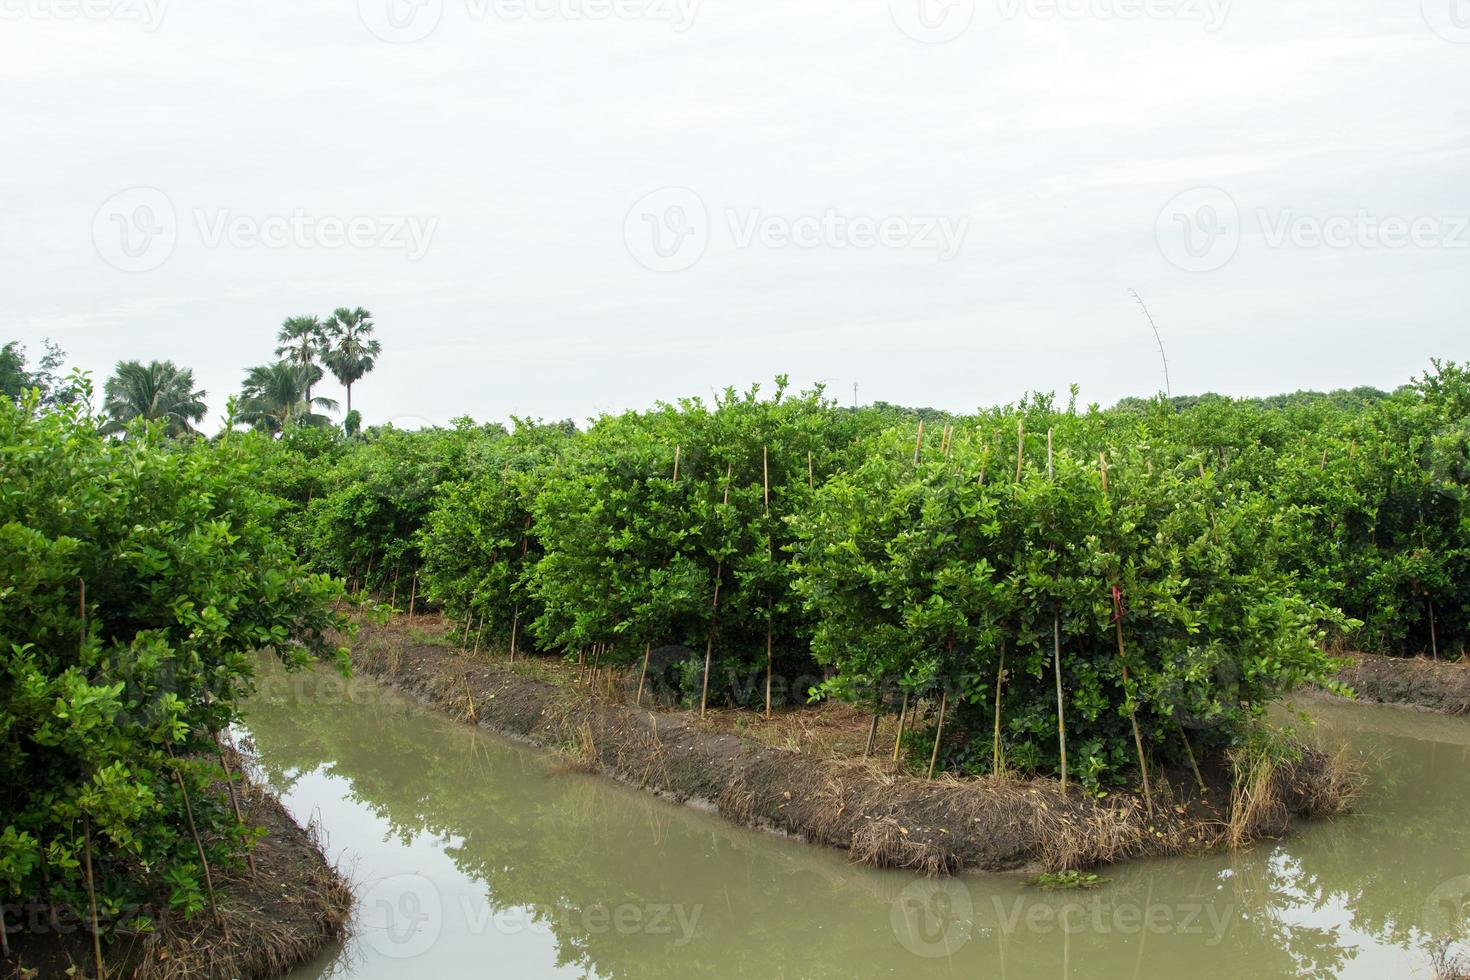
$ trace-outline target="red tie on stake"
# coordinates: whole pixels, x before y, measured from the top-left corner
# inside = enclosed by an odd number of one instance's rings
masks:
[[[1122,601],[1122,595],[1119,586],[1115,585],[1111,587],[1114,610],[1114,614],[1109,624],[1117,624],[1123,617],[1125,610]]]

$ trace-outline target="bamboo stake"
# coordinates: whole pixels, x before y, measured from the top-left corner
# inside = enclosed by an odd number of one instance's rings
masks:
[[[245,825],[234,783],[233,774],[223,747],[219,740],[218,733],[215,733],[215,741],[222,768],[226,776],[226,783],[232,808],[238,824],[242,829]],[[256,875],[256,865],[252,848],[246,852],[247,861],[251,878],[254,879]]]
[[[769,456],[768,447],[763,447],[763,461],[762,465],[763,477],[763,489],[764,509],[767,516],[769,515],[770,505],[769,466]]]
[[[85,873],[90,905],[92,942],[98,980],[105,980],[106,974],[100,943],[100,930],[93,867],[89,817],[83,814],[84,830],[84,851]]]
[[[1048,429],[1047,436],[1047,476],[1050,481],[1054,476],[1053,449],[1053,430]]]
[[[416,590],[418,571],[415,570],[413,577],[408,609],[408,623],[412,624],[415,612]]]
[[[473,650],[472,657],[477,658],[479,654],[484,625],[485,615],[483,611],[480,617]]]
[[[1003,634],[1001,641],[999,663],[997,671],[995,708],[994,718],[993,768],[992,775],[1000,776],[1003,770],[1003,758],[1001,734],[1002,708],[1002,688],[1005,671],[1006,638]]]
[[[1068,778],[1068,768],[1066,744],[1066,732],[1064,712],[1064,699],[1061,672],[1061,652],[1059,618],[1059,609],[1054,609],[1054,666],[1058,711],[1058,728],[1061,769],[1061,784],[1064,794],[1067,788]]]
[[[190,798],[180,770],[175,767],[174,774],[184,802],[187,822],[200,857],[208,896],[210,901],[211,908],[225,938],[229,940],[229,932],[218,905],[208,859],[194,820]],[[164,744],[171,759],[177,760],[170,745]]]
[[[1437,633],[1433,600],[1431,596],[1427,596],[1428,609],[1432,648],[1433,659],[1437,661],[1439,659],[1437,643]]]
[[[513,616],[512,631],[510,645],[510,661],[514,662],[517,652],[517,636],[519,612],[519,607],[517,602],[513,607]]]
[[[914,454],[914,465],[918,465],[920,461],[924,426],[924,420],[921,416],[919,422]]]
[[[898,762],[902,738],[904,733],[908,706],[909,702],[909,693],[905,691],[902,703],[897,732],[892,751],[892,761]]]
[[[1102,491],[1106,494],[1109,488],[1108,477],[1108,468],[1105,453],[1099,452],[1099,460]]]
[[[863,758],[866,759],[870,757],[875,746],[880,719],[882,702],[881,680],[876,687],[875,705],[865,746]]]
[[[1127,705],[1143,782],[1147,808],[1152,817],[1153,811],[1152,796],[1149,773],[1146,761],[1131,688],[1131,680],[1126,658],[1122,625],[1122,610],[1120,604],[1115,622],[1118,653],[1124,686],[1125,701]]]
[[[651,655],[651,639],[646,641],[645,655],[643,659],[638,688],[635,703],[635,707],[641,707],[641,702],[644,690],[647,672]]]
[[[1018,419],[1017,435],[1018,443],[1017,452],[1016,481],[1019,482],[1021,478],[1024,456],[1024,419]]]
[[[712,605],[711,621],[707,636],[707,645],[702,686],[700,709],[700,717],[705,718],[710,674],[719,602],[719,596],[722,573],[723,561],[721,560],[717,565]]]
[[[768,719],[772,717],[772,690],[773,668],[773,599],[768,596],[768,616],[766,636],[767,667],[765,689],[765,717]]]
[[[676,449],[673,468],[672,483],[677,484],[678,480],[681,455],[681,446],[676,445]]]
[[[814,489],[814,474],[813,455],[811,450],[807,450],[809,489]]]
[[[1175,718],[1176,725],[1186,749],[1187,754],[1198,785],[1202,791],[1207,791],[1207,787],[1200,771],[1190,742],[1182,724]]]
[[[927,775],[927,779],[933,779],[943,733],[947,704],[947,689],[942,690],[937,727],[934,744],[931,754]]]
[[[395,569],[395,571],[392,588],[392,593],[390,601],[390,609],[396,609],[396,600],[398,588],[399,575],[399,571]]]

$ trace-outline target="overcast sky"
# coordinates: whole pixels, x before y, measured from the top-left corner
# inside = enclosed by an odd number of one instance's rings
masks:
[[[386,353],[353,394],[367,421],[585,417],[789,373],[798,385],[825,378],[835,395],[967,410],[1078,382],[1085,403],[1162,389],[1165,381],[1153,335],[1129,288],[1147,300],[1165,340],[1173,391],[1248,394],[1405,381],[1433,356],[1470,357],[1470,0],[653,0],[0,0],[0,116],[3,126],[0,340],[53,338],[100,381],[117,359],[170,359],[193,368],[217,415],[248,365],[269,361],[281,319],[356,304],[373,311]]]

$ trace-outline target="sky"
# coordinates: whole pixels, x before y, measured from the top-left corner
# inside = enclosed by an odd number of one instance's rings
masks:
[[[193,369],[217,419],[248,366],[274,360],[275,332],[285,317],[361,305],[373,312],[384,355],[353,393],[366,424],[587,417],[789,376],[797,388],[823,382],[835,397],[968,410],[1079,384],[1083,404],[1160,391],[1167,384],[1153,330],[1130,289],[1145,301],[1163,339],[1172,393],[1255,394],[1405,382],[1437,356],[1465,360],[1470,276],[1470,0],[0,0],[0,113],[5,179],[0,182],[0,340],[56,341],[100,382],[118,359],[169,359]]]

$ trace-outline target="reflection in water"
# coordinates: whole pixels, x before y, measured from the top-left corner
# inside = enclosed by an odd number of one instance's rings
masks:
[[[1470,831],[1463,817],[1470,794],[1470,722],[1366,706],[1311,705],[1331,732],[1352,733],[1352,744],[1374,753],[1377,777],[1358,816],[1312,827],[1289,840],[1241,854],[1136,862],[1106,870],[1112,881],[1093,891],[1043,893],[1016,877],[991,875],[936,881],[854,867],[837,852],[744,830],[596,777],[555,771],[551,758],[443,718],[367,680],[341,681],[330,674],[285,678],[268,667],[264,691],[249,710],[248,725],[264,774],[300,819],[318,813],[332,853],[351,869],[360,897],[355,938],[297,976],[588,976],[609,978],[931,976],[1029,978],[1426,976],[1425,932],[1457,929],[1470,887]]]

